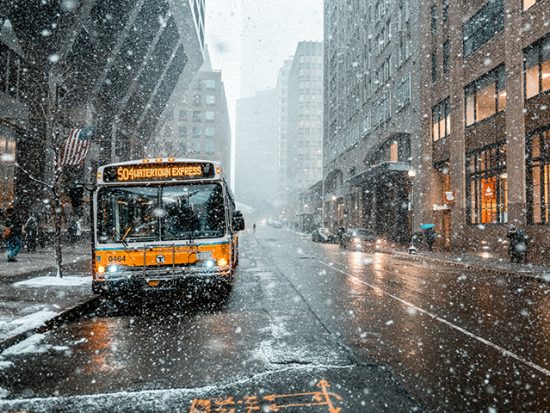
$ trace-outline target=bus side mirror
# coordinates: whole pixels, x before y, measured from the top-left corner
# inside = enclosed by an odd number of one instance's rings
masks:
[[[241,231],[245,229],[245,223],[244,218],[241,212],[242,211],[235,211],[233,212],[233,216],[232,227],[233,231]]]

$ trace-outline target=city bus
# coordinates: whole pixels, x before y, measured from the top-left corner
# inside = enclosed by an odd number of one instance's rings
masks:
[[[238,261],[238,232],[244,229],[244,217],[235,207],[235,201],[218,162],[189,159],[159,158],[110,164],[98,168],[97,185],[93,193],[93,228],[92,245],[93,273],[92,288],[94,293],[113,293],[140,292],[148,290],[178,290],[192,283],[202,282],[229,294]]]

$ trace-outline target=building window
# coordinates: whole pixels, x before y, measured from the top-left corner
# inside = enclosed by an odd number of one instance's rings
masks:
[[[202,128],[200,127],[193,127],[192,130],[192,135],[195,137],[199,137],[201,134]]]
[[[432,138],[434,142],[444,138],[450,135],[451,130],[450,125],[450,102],[449,97],[440,102],[436,105],[432,107]]]
[[[398,142],[395,141],[391,143],[390,148],[390,162],[397,162],[399,161],[398,156]]]
[[[206,98],[206,103],[209,104],[215,104],[215,96],[213,95],[207,95]]]
[[[437,57],[435,52],[432,52],[431,57],[431,74],[432,80],[434,83],[437,79]]]
[[[523,0],[523,9],[524,11],[527,10],[535,4],[539,0]]]
[[[528,137],[526,141],[527,159],[527,192],[527,215],[528,223],[550,225],[550,126],[545,129],[535,133]]]
[[[187,127],[185,126],[179,126],[179,136],[183,138],[186,138],[187,136]]]
[[[530,98],[546,91],[550,90],[550,36],[548,36],[536,42],[524,51],[525,95],[526,99]]]
[[[205,130],[205,136],[209,136],[210,137],[215,135],[215,128],[211,127],[206,127]]]
[[[503,141],[502,142],[469,152],[466,156],[466,163],[467,185],[466,190],[468,215],[470,224],[499,224],[508,222],[507,209],[508,185],[506,167],[506,145]]]
[[[207,140],[206,143],[205,153],[208,155],[214,155],[215,153],[215,142],[211,140]]]
[[[396,94],[397,100],[397,108],[400,109],[404,107],[410,103],[411,95],[411,85],[410,74],[409,74],[403,78],[400,85],[398,86]]]
[[[205,83],[206,88],[211,89],[215,89],[216,87],[216,80],[214,79],[207,79],[206,78]]]
[[[5,209],[13,204],[15,187],[15,171],[16,149],[16,140],[15,131],[4,126],[0,125],[0,207]]]
[[[443,43],[442,47],[443,69],[443,73],[447,74],[449,70],[449,55],[450,51],[449,47],[449,42],[448,40]]]
[[[198,106],[201,104],[201,95],[196,94],[192,96],[192,99],[193,105]]]
[[[205,119],[211,121],[213,121],[215,118],[215,112],[211,111],[206,111],[205,114]]]
[[[179,121],[186,121],[187,119],[187,111],[185,110],[181,110],[179,111],[179,115],[178,117]]]
[[[504,29],[504,0],[488,0],[482,8],[463,25],[463,39],[464,57],[467,57],[477,50],[498,33]]]
[[[442,3],[442,13],[443,23],[445,26],[448,22],[449,12],[449,0],[443,0]]]
[[[202,112],[200,111],[193,111],[192,118],[193,121],[196,122],[200,122],[202,118]]]
[[[492,116],[506,108],[505,69],[504,64],[500,66],[473,82],[465,88],[466,124],[468,126]]]
[[[436,5],[432,5],[431,8],[431,32],[434,33],[437,31],[437,10]]]

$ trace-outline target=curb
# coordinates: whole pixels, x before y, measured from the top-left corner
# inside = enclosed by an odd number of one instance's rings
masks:
[[[523,272],[499,268],[490,267],[477,264],[470,264],[462,262],[445,260],[443,259],[421,255],[409,254],[404,252],[388,250],[384,250],[381,252],[400,257],[407,260],[416,261],[429,261],[451,267],[467,269],[467,270],[480,271],[497,275],[513,277],[520,277],[543,282],[547,282],[542,276],[542,274],[537,272]]]
[[[31,329],[8,338],[0,342],[0,352],[2,352],[6,349],[14,345],[19,343],[34,334],[46,332],[55,328],[60,325],[74,320],[81,316],[83,313],[88,312],[97,306],[98,303],[103,296],[97,295],[88,298],[84,301],[80,303],[61,311],[61,312],[40,326],[33,329]]]
[[[36,276],[47,275],[51,275],[55,270],[55,266],[49,266],[47,267],[30,271],[13,275],[8,275],[0,276],[0,283],[13,283],[25,280]],[[84,257],[81,259],[77,260],[74,262],[67,263],[62,265],[63,271],[88,271],[91,267],[91,262],[89,257]]]

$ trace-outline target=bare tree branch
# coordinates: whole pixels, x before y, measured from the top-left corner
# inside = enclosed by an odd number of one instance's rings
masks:
[[[29,172],[22,167],[16,162],[13,164],[20,170],[30,179],[35,182],[40,184],[49,189],[53,191],[54,190],[54,186],[47,183],[46,182],[36,178]]]

